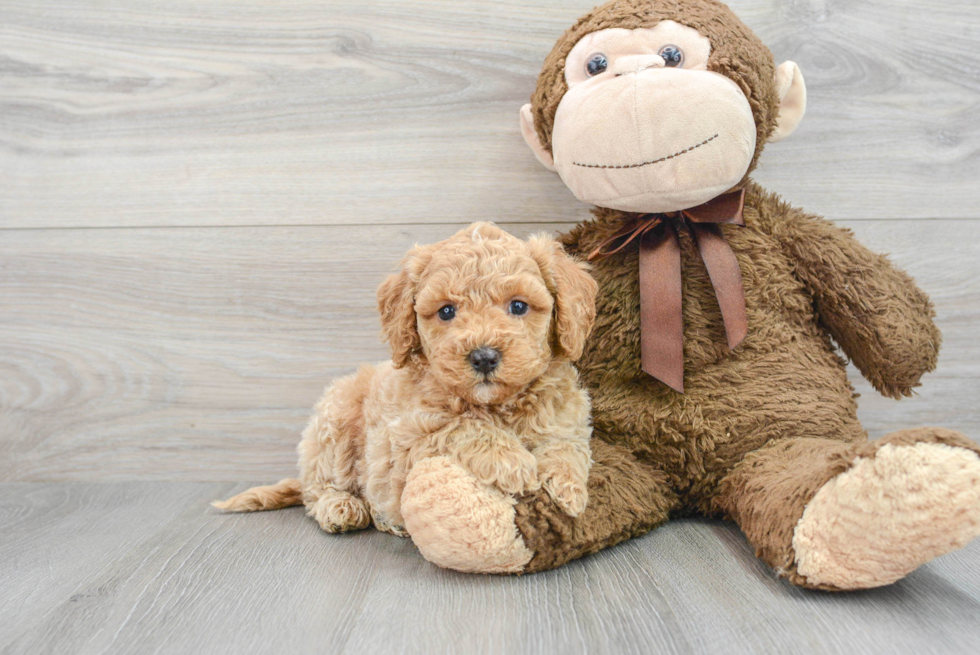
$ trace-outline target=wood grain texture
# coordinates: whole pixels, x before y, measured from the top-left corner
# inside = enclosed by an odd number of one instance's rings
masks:
[[[359,227],[31,230],[3,232],[0,254],[0,480],[273,480],[295,469],[294,449],[314,401],[331,378],[354,371],[358,363],[388,358],[378,335],[374,288],[413,243],[444,239],[463,224],[407,227]],[[848,223],[872,249],[891,252],[934,298],[945,337],[939,370],[927,377],[917,397],[897,402],[882,398],[861,380],[861,415],[873,436],[921,424],[942,424],[980,438],[980,410],[975,403],[980,357],[975,331],[980,316],[980,221],[874,221]],[[518,234],[569,226],[529,223],[514,230]]]
[[[0,227],[456,223],[464,218],[507,222],[576,220],[585,211],[555,177],[538,166],[520,140],[516,112],[531,94],[539,66],[556,38],[597,0],[425,0],[296,0],[286,4],[264,0],[159,0],[68,3],[63,0],[6,0],[0,7],[0,215]],[[980,6],[973,0],[868,0],[844,3],[825,0],[732,0],[733,9],[771,46],[778,60],[795,59],[802,67],[809,86],[809,115],[796,136],[768,149],[758,179],[808,209],[835,218],[980,218]]]
[[[208,501],[244,488],[240,484],[147,483],[0,484],[0,511],[9,529],[0,531],[0,653],[371,653],[749,653],[971,653],[980,649],[976,618],[980,605],[980,542],[930,563],[892,587],[858,593],[832,594],[795,589],[779,581],[756,559],[735,527],[712,521],[677,521],[642,537],[550,572],[521,577],[472,576],[439,569],[423,560],[410,541],[372,531],[327,536],[299,508],[248,515],[224,515],[208,507]]]

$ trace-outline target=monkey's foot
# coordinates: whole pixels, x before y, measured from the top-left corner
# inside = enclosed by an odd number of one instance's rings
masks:
[[[534,555],[525,545],[515,523],[514,499],[495,488],[482,484],[469,472],[446,457],[436,457],[424,460],[415,465],[408,478],[401,500],[405,527],[424,557],[438,566],[465,572],[482,573],[520,573]]]
[[[965,448],[936,443],[918,443],[913,445],[883,445],[871,456],[858,458],[850,469],[824,484],[806,507],[795,529],[793,540],[797,569],[812,585],[824,585],[846,590],[877,587],[893,583],[931,559],[962,547],[980,534],[980,456]]]

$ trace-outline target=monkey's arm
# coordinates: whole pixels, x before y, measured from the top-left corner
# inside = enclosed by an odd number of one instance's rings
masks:
[[[773,217],[771,229],[797,267],[796,274],[811,292],[820,320],[843,350],[873,386],[883,395],[894,398],[909,396],[923,374],[935,368],[942,336],[932,320],[935,314],[932,303],[911,277],[891,264],[886,256],[873,253],[858,242],[851,231],[837,226],[827,220],[784,205],[780,216]]]

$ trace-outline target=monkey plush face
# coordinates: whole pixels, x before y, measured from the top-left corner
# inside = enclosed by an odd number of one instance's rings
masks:
[[[725,6],[713,0],[617,0],[597,9],[565,34],[547,60],[532,103],[521,109],[522,133],[539,160],[557,173],[578,199],[594,205],[631,212],[669,212],[696,206],[740,185],[751,171],[765,141],[782,139],[795,129],[805,109],[805,87],[797,66],[791,62],[774,69],[770,52]]]

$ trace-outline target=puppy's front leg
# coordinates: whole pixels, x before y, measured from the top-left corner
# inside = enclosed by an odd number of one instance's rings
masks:
[[[534,454],[538,461],[540,476],[544,489],[556,504],[569,516],[576,517],[585,509],[588,499],[587,483],[591,462],[591,451],[587,441],[579,440],[568,440],[550,439],[533,450]]]
[[[478,479],[485,484],[497,486],[503,492],[513,494],[537,490],[540,486],[536,457],[521,444],[517,436],[494,426],[481,422],[467,422],[456,428],[451,439],[451,454],[456,461],[471,472]]]

